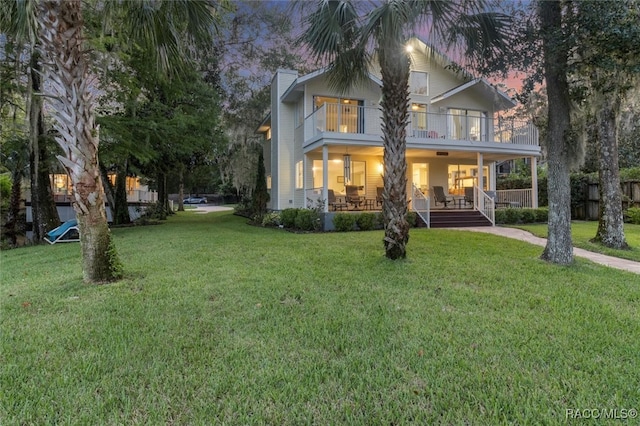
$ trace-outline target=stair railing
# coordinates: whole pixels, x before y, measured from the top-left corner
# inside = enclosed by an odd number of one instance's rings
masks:
[[[430,202],[429,197],[424,194],[415,184],[412,184],[413,199],[411,205],[412,203],[412,208],[424,222],[429,229],[430,227]]]
[[[491,222],[492,226],[495,226],[495,205],[494,198],[489,195],[477,186],[474,186],[474,208],[478,211],[484,216]]]

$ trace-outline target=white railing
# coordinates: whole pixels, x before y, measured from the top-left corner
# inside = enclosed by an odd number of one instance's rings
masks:
[[[326,202],[322,197],[323,189],[321,186],[316,188],[306,189],[305,194],[305,201],[304,205],[308,208],[315,208],[321,206],[323,207],[323,211],[325,210]]]
[[[412,203],[412,210],[416,212],[422,219],[425,223],[428,229],[430,226],[430,202],[429,197],[425,196],[421,190],[414,184],[412,184],[413,199],[411,205]]]
[[[127,202],[139,202],[148,203],[157,202],[158,198],[157,197],[157,192],[153,191],[137,190],[128,190],[127,193]]]
[[[407,136],[419,139],[442,139],[466,141],[478,141],[500,143],[532,145],[538,145],[538,130],[532,123],[510,119],[453,114],[446,114],[418,112],[411,111],[409,123],[407,127]],[[366,107],[353,104],[325,104],[304,119],[307,138],[327,132],[381,136],[381,110],[377,107]]]
[[[500,190],[496,191],[496,207],[502,207],[530,208],[534,205],[532,201],[533,197],[532,189],[514,189],[510,190]]]
[[[482,214],[491,222],[492,226],[496,225],[495,224],[495,208],[494,199],[478,187],[474,185],[474,208]]]

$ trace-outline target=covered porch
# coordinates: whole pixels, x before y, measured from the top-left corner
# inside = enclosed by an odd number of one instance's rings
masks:
[[[473,210],[478,208],[468,191],[472,188],[479,190],[491,200],[494,208],[520,207],[525,208],[538,208],[537,181],[534,177],[531,188],[520,190],[496,191],[496,162],[518,157],[504,153],[457,151],[436,151],[411,147],[407,149],[407,194],[410,209],[427,208],[431,210]],[[380,195],[383,185],[383,147],[325,144],[320,148],[306,152],[297,172],[301,204],[307,207],[322,206],[323,212],[338,211],[379,211],[383,208]],[[442,187],[449,201],[446,205],[435,200],[433,192],[435,186]],[[533,177],[537,176],[537,155],[528,157]],[[354,189],[358,198],[353,199]]]

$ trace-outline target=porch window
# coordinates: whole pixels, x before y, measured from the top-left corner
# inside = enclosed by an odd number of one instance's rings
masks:
[[[319,96],[314,96],[314,111],[325,105],[326,121],[326,131],[330,132],[351,133],[364,133],[364,115],[362,110],[364,103],[362,100],[343,98],[339,98]]]
[[[416,187],[420,189],[423,194],[428,194],[429,188],[429,172],[428,163],[412,163],[412,182]]]
[[[450,194],[464,195],[464,188],[478,186],[478,169],[477,165],[461,164],[448,164],[448,189]],[[483,167],[483,178],[482,189],[486,191],[490,187],[488,186],[489,176],[489,168],[486,166]]]
[[[486,113],[481,111],[458,109],[449,109],[449,128],[450,138],[456,140],[486,140]]]
[[[266,181],[267,189],[270,190],[272,189],[272,178],[270,174],[266,176]]]
[[[411,110],[410,114],[411,120],[411,128],[413,132],[413,137],[427,137],[427,105],[425,104],[413,103],[411,106]]]
[[[344,194],[346,184],[366,187],[366,161],[357,161],[351,160],[351,182],[346,182],[344,175],[344,164],[342,158],[338,159],[329,160],[327,164],[328,168],[328,184],[327,188],[333,190],[338,194]],[[319,188],[323,186],[323,164],[322,160],[313,160],[313,188]]]
[[[303,180],[304,175],[303,170],[303,161],[300,161],[296,163],[296,175],[295,179],[296,189],[302,189],[304,184],[304,178]]]

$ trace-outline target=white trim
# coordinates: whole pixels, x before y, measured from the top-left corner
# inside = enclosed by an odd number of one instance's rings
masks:
[[[477,78],[468,82],[458,86],[443,93],[435,96],[431,99],[431,103],[434,104],[445,100],[461,92],[480,84],[480,88],[483,90],[488,90],[498,95],[498,98],[495,103],[501,109],[506,109],[514,107],[517,105],[510,97],[490,84],[488,81],[483,78]]]

